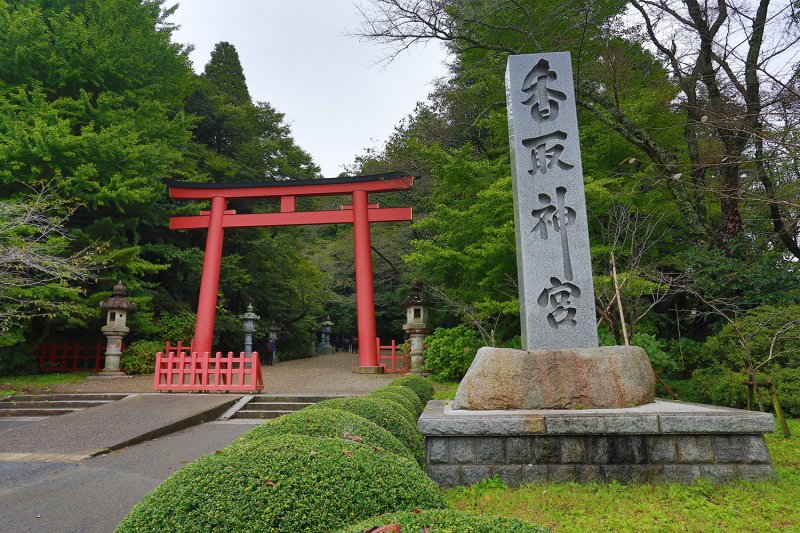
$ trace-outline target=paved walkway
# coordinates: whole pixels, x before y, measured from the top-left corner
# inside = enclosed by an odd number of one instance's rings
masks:
[[[0,420],[0,532],[111,532],[135,503],[169,475],[194,459],[224,447],[242,433],[254,427],[252,421],[209,422],[111,452],[107,452],[159,428],[178,429],[175,424],[198,412],[207,412],[229,402],[233,395],[163,394],[141,394],[152,392],[152,376],[138,376],[130,379],[112,380],[89,380],[42,389],[35,392],[126,392],[140,395],[76,413],[45,419],[4,424]],[[361,395],[387,384],[397,376],[355,374],[352,370],[357,364],[357,355],[338,353],[333,355],[283,362],[264,368],[265,393]]]
[[[228,422],[207,423],[103,455],[73,463],[32,462],[0,463],[0,533],[40,532],[45,533],[110,533],[137,502],[171,474],[197,458],[223,448],[241,434],[255,426]]]
[[[145,394],[126,398],[99,406],[49,418],[36,422],[0,430],[0,462],[34,461],[39,462],[65,462],[76,461],[150,439],[207,421],[214,420],[239,399],[239,395],[181,395]]]
[[[341,394],[362,395],[385,385],[397,376],[392,374],[376,375],[354,374],[353,369],[358,363],[358,355],[340,352],[332,355],[322,355],[310,358],[279,362],[270,367],[262,367],[265,384],[264,393],[292,393]],[[115,380],[87,380],[75,383],[57,385],[48,388],[47,392],[89,393],[102,392],[153,392],[153,376],[149,375]]]

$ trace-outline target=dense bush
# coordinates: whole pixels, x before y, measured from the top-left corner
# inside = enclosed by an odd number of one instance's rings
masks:
[[[30,346],[26,344],[19,330],[11,330],[0,336],[0,376],[34,373],[36,367],[36,359],[30,351]]]
[[[360,533],[382,525],[395,524],[400,524],[402,531],[417,532],[429,529],[433,533],[533,533],[546,532],[542,528],[516,519],[508,518],[501,518],[452,510],[427,510],[419,512],[400,512],[387,514],[371,518],[339,531],[342,533]]]
[[[334,530],[375,515],[395,511],[444,507],[442,495],[437,486],[425,476],[417,464],[380,449],[342,439],[315,438],[293,435],[286,435],[248,442],[240,442],[219,452],[203,457],[171,476],[133,508],[118,527],[118,532],[197,531],[321,532]]]
[[[367,395],[368,398],[374,397],[391,401],[398,403],[417,417],[421,414],[423,407],[421,402],[415,393],[409,389],[397,386],[399,387],[385,387],[374,391]]]
[[[401,384],[395,386],[395,382],[393,382],[379,390],[389,391],[393,394],[399,394],[409,399],[410,402],[418,404],[419,412],[421,413],[425,406],[426,402],[422,401],[420,396],[415,390],[407,386]],[[420,384],[415,386],[422,392],[425,391]],[[410,382],[406,382],[407,385]]]
[[[379,447],[413,461],[415,458],[407,447],[398,439],[385,429],[362,417],[346,411],[322,408],[317,409],[305,409],[298,412],[286,415],[258,426],[252,430],[242,435],[236,443],[253,441],[258,442],[263,439],[288,434],[314,437],[345,438],[346,433],[365,445]]]
[[[438,379],[445,380],[458,381],[465,375],[471,364],[479,347],[482,343],[477,333],[463,325],[459,325],[453,328],[437,328],[432,335],[428,336],[425,341],[428,347],[425,351],[425,369],[430,372]]]
[[[717,361],[724,362],[736,369],[748,368],[767,359],[770,352],[782,354],[777,362],[783,366],[800,367],[800,339],[797,334],[800,324],[793,323],[800,315],[800,305],[782,306],[765,306],[752,309],[731,323],[726,324],[717,334],[708,338],[705,343],[705,348]]]
[[[416,427],[415,421],[408,420],[407,416],[398,412],[396,405],[392,402],[375,398],[337,398],[320,402],[306,409],[328,408],[344,410],[361,416],[387,430],[405,444],[420,464],[424,463],[424,457],[422,445],[422,435]]]
[[[151,341],[141,340],[133,343],[123,352],[120,364],[123,370],[128,374],[152,374],[155,370],[155,361],[157,352],[163,352],[165,345],[158,341]]]
[[[783,368],[777,366],[770,368],[770,376],[775,388],[776,395],[783,411],[785,415],[793,417],[800,417],[800,368]]]
[[[412,374],[408,374],[391,382],[388,387],[394,387],[399,386],[411,389],[415,392],[424,406],[429,401],[433,398],[434,392],[434,386],[426,378]]]
[[[735,372],[726,367],[718,365],[711,367],[697,370],[692,374],[691,386],[699,401],[721,406],[743,408],[747,406],[747,397],[746,376],[739,372]]]

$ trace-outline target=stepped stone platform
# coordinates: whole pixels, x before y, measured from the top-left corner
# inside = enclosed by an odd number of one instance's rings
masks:
[[[774,473],[763,435],[774,431],[774,420],[771,414],[695,404],[658,400],[638,407],[614,409],[558,410],[456,410],[449,401],[430,401],[417,424],[425,437],[426,471],[431,478],[442,486],[470,485],[496,474],[511,486],[540,481],[619,482],[655,481],[689,483],[704,477],[719,482],[737,479],[757,480],[772,477]]]

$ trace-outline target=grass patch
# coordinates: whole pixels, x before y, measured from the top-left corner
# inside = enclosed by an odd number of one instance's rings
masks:
[[[439,382],[433,381],[434,389],[434,400],[453,400],[460,382],[445,381]]]
[[[44,389],[56,385],[83,381],[91,373],[87,372],[70,372],[68,373],[48,373],[0,377],[0,396],[32,392],[38,389]]]
[[[619,484],[535,483],[512,490],[497,480],[488,480],[468,488],[458,487],[446,491],[446,498],[451,508],[495,516],[516,518],[538,524],[552,531],[716,531],[720,530],[741,531],[796,530],[800,527],[800,420],[790,420],[793,437],[786,439],[779,433],[767,436],[767,442],[777,474],[777,480],[761,482],[739,482],[716,485],[703,481],[691,485],[643,484],[623,485]]]

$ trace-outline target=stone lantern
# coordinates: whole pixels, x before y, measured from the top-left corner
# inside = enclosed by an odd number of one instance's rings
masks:
[[[105,366],[99,377],[127,377],[120,369],[121,346],[123,337],[130,331],[126,324],[127,314],[135,308],[135,304],[126,297],[126,287],[120,280],[113,288],[111,297],[100,303],[100,307],[107,312],[107,324],[100,329],[107,338],[107,348],[105,352]]]
[[[331,335],[333,322],[331,321],[330,316],[326,316],[326,319],[320,324],[320,335],[321,339],[317,349],[317,353],[325,355],[333,354],[335,350],[330,343],[330,337]]]
[[[406,308],[406,315],[407,319],[406,324],[403,325],[403,329],[409,336],[410,345],[411,371],[415,373],[423,373],[424,359],[424,340],[429,332],[428,325],[428,311],[427,307],[428,301],[421,281],[416,280],[412,282],[412,289],[409,295],[403,304]]]
[[[255,325],[255,321],[260,320],[260,316],[254,313],[252,304],[249,304],[245,313],[239,316],[239,317],[243,322],[242,332],[244,333],[244,341],[245,353],[248,358],[252,355],[253,335],[256,330]]]
[[[273,341],[275,346],[275,350],[273,353],[273,361],[276,362],[278,361],[277,352],[277,347],[278,335],[281,331],[279,325],[272,321],[268,327],[269,337]]]

